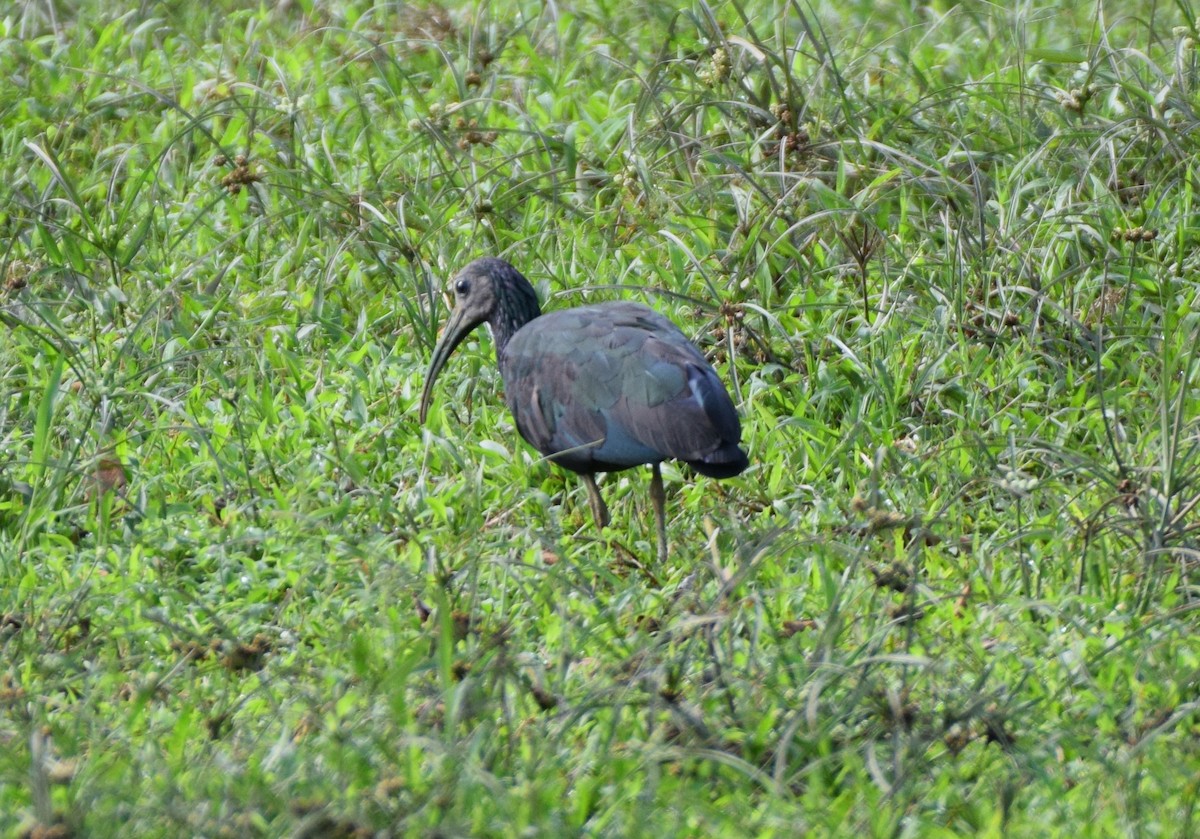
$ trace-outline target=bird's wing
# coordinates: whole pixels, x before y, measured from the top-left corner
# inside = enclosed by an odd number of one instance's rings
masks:
[[[699,460],[722,446],[736,445],[741,436],[736,411],[719,379],[702,356],[670,320],[639,304],[618,302],[552,312],[530,322],[507,344],[501,364],[508,403],[523,437],[537,449],[568,468],[585,471],[621,468],[666,459]]]

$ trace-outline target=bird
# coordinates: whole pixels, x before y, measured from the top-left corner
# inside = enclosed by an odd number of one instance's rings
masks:
[[[741,427],[737,411],[726,388],[700,351],[671,320],[642,304],[626,301],[604,302],[542,313],[534,287],[511,263],[497,257],[481,257],[468,264],[449,283],[455,304],[433,353],[420,400],[419,420],[424,425],[433,397],[434,383],[455,350],[476,327],[486,323],[492,336],[507,404],[522,438],[550,461],[581,476],[596,525],[601,531],[610,524],[609,514],[594,477],[597,472],[613,472],[647,464],[652,467],[651,496],[656,519],[657,555],[661,564],[668,558],[661,461],[679,460],[701,475],[720,479],[734,476],[746,470],[750,460],[740,447]]]

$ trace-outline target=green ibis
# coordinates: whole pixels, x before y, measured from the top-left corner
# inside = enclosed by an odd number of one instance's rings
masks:
[[[659,560],[666,560],[665,496],[659,463],[666,459],[680,460],[702,475],[717,478],[733,477],[748,467],[748,457],[739,447],[741,428],[733,401],[702,354],[671,321],[646,306],[631,302],[606,302],[542,314],[533,286],[515,267],[502,259],[487,257],[472,261],[452,282],[455,305],[431,361],[420,402],[420,422],[425,422],[435,380],[458,345],[477,326],[486,322],[492,335],[507,402],[521,436],[547,459],[582,476],[597,528],[609,525],[608,512],[593,475],[648,464],[652,467],[651,499],[655,510]]]

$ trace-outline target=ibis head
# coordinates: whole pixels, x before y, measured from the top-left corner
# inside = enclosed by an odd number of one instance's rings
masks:
[[[451,283],[455,304],[442,336],[435,348],[422,393],[419,415],[421,423],[425,422],[432,395],[434,382],[454,350],[480,324],[487,323],[490,327],[499,357],[510,337],[528,322],[539,316],[540,310],[534,288],[512,265],[500,259],[486,257],[473,261]]]

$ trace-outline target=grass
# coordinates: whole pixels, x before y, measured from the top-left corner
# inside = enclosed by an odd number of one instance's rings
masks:
[[[464,8],[365,2],[148,6],[121,14],[82,0],[14,6],[0,24],[0,324],[0,831],[5,836],[557,835],[1181,836],[1195,833],[1200,689],[1196,515],[1200,429],[1195,198],[1200,67],[1194,11],[1185,0],[1125,12],[1093,3],[1037,5],[733,2],[683,7],[497,2]],[[670,563],[657,567],[645,470],[606,476],[614,526],[596,534],[579,481],[537,459],[515,432],[483,332],[464,345],[441,378],[427,427],[415,406],[445,306],[440,290],[457,267],[486,252],[513,260],[553,308],[611,297],[646,301],[675,320],[707,353],[739,403],[751,470],[719,483],[668,465]]]

